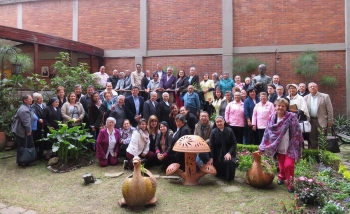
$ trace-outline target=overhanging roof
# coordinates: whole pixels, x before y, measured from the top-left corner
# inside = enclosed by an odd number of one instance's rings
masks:
[[[104,57],[104,51],[103,49],[86,44],[50,35],[21,29],[4,26],[0,26],[0,38],[21,42],[30,43],[34,43],[48,46],[58,48],[79,52],[99,57]]]

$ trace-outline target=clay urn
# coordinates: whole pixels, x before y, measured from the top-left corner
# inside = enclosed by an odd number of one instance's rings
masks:
[[[155,197],[156,187],[156,179],[150,171],[146,169],[141,170],[141,160],[138,156],[134,157],[132,162],[134,167],[134,171],[133,171],[132,175],[128,176],[125,180],[122,187],[122,192],[123,198],[117,201],[121,207],[125,205],[134,206],[139,206],[155,204],[157,202],[157,198]]]
[[[215,167],[212,165],[206,164],[201,167],[199,172],[197,172],[196,167],[196,154],[201,153],[210,152],[210,148],[206,142],[200,136],[194,135],[185,135],[178,140],[174,145],[173,150],[179,152],[185,152],[185,173],[180,168],[180,164],[176,163],[169,165],[166,171],[166,175],[170,175],[174,173],[180,176],[183,180],[183,185],[197,185],[200,178],[206,174],[211,174],[215,175],[217,173]]]
[[[246,173],[246,182],[255,187],[266,187],[271,184],[274,178],[274,174],[267,173],[263,171],[262,166],[261,160],[261,156],[260,152],[256,151],[257,152],[253,152],[252,154],[254,161],[251,170],[248,170]],[[266,167],[270,167],[272,168],[267,162],[263,162]]]

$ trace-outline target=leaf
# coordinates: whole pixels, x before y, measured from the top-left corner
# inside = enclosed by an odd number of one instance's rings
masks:
[[[59,148],[59,143],[54,143],[52,147],[52,152],[57,152],[58,151],[60,147]]]

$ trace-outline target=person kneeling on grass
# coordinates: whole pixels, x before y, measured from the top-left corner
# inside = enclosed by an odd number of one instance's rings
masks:
[[[262,141],[259,147],[259,151],[264,153],[270,157],[273,157],[277,152],[279,170],[278,181],[277,180],[278,185],[282,185],[286,179],[286,184],[289,192],[293,194],[294,190],[293,182],[294,174],[295,160],[300,159],[302,152],[302,147],[303,139],[301,130],[299,124],[297,115],[291,112],[287,112],[288,105],[288,101],[283,98],[278,98],[275,102],[276,113],[273,113],[268,120],[266,128],[263,137]]]
[[[171,148],[171,144],[173,136],[173,132],[169,127],[168,123],[164,121],[161,121],[159,127],[160,131],[157,135],[156,140],[156,154],[157,160],[163,164],[163,165],[162,169],[166,169],[171,162],[170,158],[168,155],[169,152]]]
[[[101,130],[100,131],[97,139],[96,146],[96,156],[99,160],[100,167],[104,167],[110,165],[117,165],[118,163],[118,156],[119,146],[117,142],[119,142],[120,136],[120,131],[116,128],[114,128],[116,121],[113,117],[108,117],[106,121],[106,126],[108,127]]]
[[[130,143],[127,149],[126,150],[126,156],[127,160],[124,160],[123,168],[126,169],[133,169],[133,166],[132,161],[135,156],[139,156],[140,157],[142,161],[140,162],[144,163],[148,162],[146,161],[152,162],[155,157],[155,155],[153,152],[149,151],[150,145],[149,133],[147,130],[147,123],[145,119],[141,118],[138,123],[138,127],[137,128],[133,133],[131,137]]]

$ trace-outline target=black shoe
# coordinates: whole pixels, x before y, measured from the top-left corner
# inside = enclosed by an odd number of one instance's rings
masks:
[[[292,189],[288,189],[289,194],[290,193],[294,193],[294,188],[290,188]]]
[[[283,185],[284,183],[284,181],[282,180],[277,180],[277,184],[279,185]]]
[[[129,169],[128,164],[128,160],[124,160],[123,164],[123,168],[124,170],[128,170]]]

